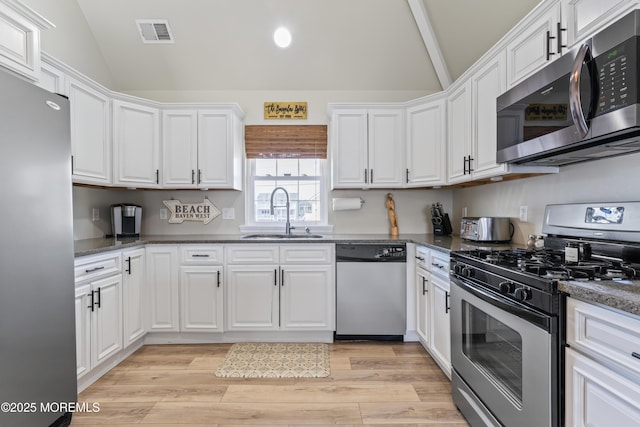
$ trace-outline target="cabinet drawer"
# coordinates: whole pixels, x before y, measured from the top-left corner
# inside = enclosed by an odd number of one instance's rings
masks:
[[[430,258],[430,251],[427,247],[423,246],[416,246],[416,251],[415,255],[416,263],[416,267],[426,270],[430,270],[430,264],[429,266]]]
[[[438,251],[431,251],[430,255],[430,259],[429,270],[434,274],[439,275],[443,277],[448,277],[449,273],[449,263],[450,259],[449,255]]]
[[[114,274],[121,273],[122,265],[122,258],[120,252],[114,252],[97,256],[88,256],[75,259],[74,266],[75,282],[78,283],[93,280]]]
[[[180,263],[183,265],[221,265],[223,262],[223,254],[224,256],[223,246],[205,245],[189,245],[189,246],[180,246]]]
[[[300,245],[290,244],[280,246],[280,262],[284,264],[331,264],[335,261],[334,254],[335,245],[327,245],[311,243],[312,244]]]
[[[225,258],[227,264],[266,264],[279,263],[279,251],[277,245],[249,244],[241,244],[237,245],[225,245]]]
[[[577,300],[572,298],[567,298],[567,341],[569,345],[608,363],[619,365],[623,370],[628,371],[640,378],[640,317],[632,315]]]

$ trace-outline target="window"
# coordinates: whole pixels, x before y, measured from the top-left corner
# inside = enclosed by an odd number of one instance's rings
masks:
[[[248,159],[247,199],[246,203],[247,225],[260,226],[266,226],[285,223],[287,216],[286,204],[287,194],[281,190],[276,191],[273,197],[274,213],[271,215],[271,197],[274,190],[279,187],[285,189],[289,198],[289,216],[291,224],[301,227],[327,224],[327,199],[324,172],[326,160],[322,159],[300,159],[279,158],[275,159]]]

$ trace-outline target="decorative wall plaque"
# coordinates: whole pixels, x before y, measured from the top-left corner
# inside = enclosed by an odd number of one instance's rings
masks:
[[[164,205],[170,210],[171,215],[168,221],[170,223],[181,223],[184,221],[201,221],[206,225],[222,213],[209,199],[205,199],[200,203],[183,203],[178,200],[167,200],[163,201]]]
[[[264,102],[264,120],[283,120],[298,119],[307,120],[307,102]]]

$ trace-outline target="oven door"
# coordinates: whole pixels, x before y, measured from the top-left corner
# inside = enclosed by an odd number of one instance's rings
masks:
[[[558,338],[550,329],[557,326],[554,319],[504,299],[497,293],[479,288],[457,277],[452,277],[451,302],[452,365],[456,379],[452,385],[454,401],[472,425],[497,425],[527,427],[556,426],[558,417],[557,364],[557,348],[553,341]]]

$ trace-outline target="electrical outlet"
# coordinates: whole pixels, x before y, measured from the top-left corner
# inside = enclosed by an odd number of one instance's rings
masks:
[[[468,210],[466,206],[462,208],[462,217],[467,217],[467,214]]]
[[[92,208],[92,221],[98,221],[100,218],[99,208]]]
[[[525,222],[529,221],[528,220],[528,206],[526,205],[522,205],[520,206],[519,217],[520,221]]]
[[[160,219],[165,220],[168,218],[168,209],[166,208],[161,208],[160,211]]]
[[[227,220],[231,220],[235,219],[235,209],[233,208],[223,208],[222,211],[222,218]]]

